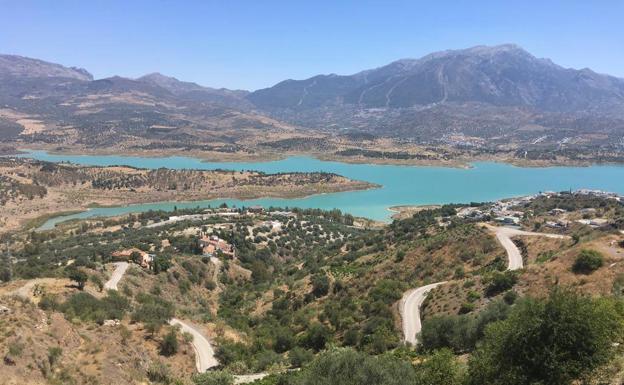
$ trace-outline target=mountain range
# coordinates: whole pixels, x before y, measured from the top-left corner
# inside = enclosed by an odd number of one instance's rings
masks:
[[[503,45],[492,47],[480,46],[462,50],[447,51],[431,54],[419,59],[406,59],[397,61],[376,69],[363,71],[350,76],[320,75],[301,81],[286,80],[270,88],[257,91],[249,95],[249,99],[260,108],[306,109],[327,106],[353,105],[362,108],[403,108],[451,103],[479,102],[499,106],[515,106],[532,107],[554,111],[574,111],[587,108],[621,106],[624,101],[624,79],[598,74],[588,69],[576,70],[563,68],[546,59],[538,59],[515,45]]]
[[[172,142],[201,143],[236,146],[246,139],[254,141],[264,132],[298,131],[304,134],[312,131],[331,135],[348,130],[397,139],[426,143],[475,144],[490,146],[534,144],[624,146],[624,79],[585,70],[564,68],[547,59],[537,58],[515,45],[483,46],[434,53],[418,59],[399,60],[382,67],[349,75],[319,75],[303,80],[285,80],[271,87],[252,92],[209,88],[156,73],[134,79],[115,77],[94,80],[92,75],[85,70],[18,56],[0,55],[0,127],[3,139],[51,143],[75,143],[87,146],[103,146],[123,143]]]

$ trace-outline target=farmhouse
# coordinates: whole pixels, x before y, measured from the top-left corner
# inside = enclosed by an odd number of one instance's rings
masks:
[[[154,255],[148,253],[144,251],[137,248],[131,248],[113,252],[111,255],[113,259],[133,262],[138,264],[144,268],[149,268],[153,261]]]

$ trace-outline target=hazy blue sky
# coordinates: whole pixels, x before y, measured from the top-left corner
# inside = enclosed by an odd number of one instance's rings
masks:
[[[564,66],[578,68],[588,67],[597,71],[624,77],[624,0],[514,1],[342,1],[338,0],[316,1],[225,0],[221,1],[140,1],[52,0],[46,1],[0,0],[0,52],[34,57],[67,65],[85,67],[98,78],[114,75],[133,77],[156,71],[209,86],[251,89],[266,87],[286,78],[302,79],[321,73],[348,74],[379,66],[400,58],[421,56],[434,51],[484,44],[517,43],[538,57],[547,57]]]

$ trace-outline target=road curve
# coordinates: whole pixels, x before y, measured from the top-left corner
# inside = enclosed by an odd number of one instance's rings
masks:
[[[425,299],[428,292],[438,286],[447,282],[445,281],[427,285],[407,291],[403,296],[400,303],[400,314],[401,314],[404,339],[408,344],[416,345],[417,343],[416,335],[421,332],[420,308]]]
[[[566,239],[570,238],[569,236],[557,234],[530,232],[508,227],[486,225],[487,228],[494,233],[498,241],[505,248],[508,258],[508,266],[507,270],[517,270],[523,268],[523,259],[520,251],[511,239],[511,237],[518,236],[540,236],[557,239]]]
[[[115,265],[115,269],[112,274],[110,279],[104,284],[104,290],[118,290],[117,286],[119,282],[125,273],[129,266],[129,262],[117,262],[113,264]]]
[[[173,317],[168,323],[173,326],[180,326],[181,331],[186,332],[192,335],[193,339],[191,343],[195,352],[196,368],[198,372],[203,373],[210,369],[219,365],[219,363],[215,357],[214,349],[206,337],[197,329],[193,326],[183,321]],[[111,277],[104,285],[105,289],[110,290],[118,290],[117,286],[130,264],[126,262],[116,262],[115,269]],[[235,376],[235,384],[243,384],[250,383],[268,376],[268,373],[263,372],[261,373]],[[222,264],[220,260],[214,257],[210,259],[215,265],[215,270],[214,279],[217,280]],[[29,287],[23,290],[30,290],[33,285],[25,285]]]
[[[206,337],[198,330],[194,327],[176,318],[172,318],[169,322],[170,325],[179,325],[182,331],[189,333],[194,337],[191,343],[195,351],[196,367],[198,372],[203,373],[211,368],[220,365],[215,357],[214,350]]]

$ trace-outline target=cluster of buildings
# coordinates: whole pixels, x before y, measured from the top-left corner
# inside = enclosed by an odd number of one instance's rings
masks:
[[[497,222],[508,225],[519,225],[525,214],[523,211],[515,210],[512,208],[528,203],[537,198],[544,197],[548,198],[561,195],[561,193],[547,191],[538,194],[495,202],[489,206],[469,207],[465,207],[458,210],[457,215],[460,217],[477,221],[492,219]],[[587,195],[615,200],[624,203],[624,198],[615,193],[598,190],[581,189],[573,192],[574,194]],[[554,220],[546,222],[545,225],[549,227],[558,229],[567,228],[571,222],[561,217]],[[594,227],[600,227],[607,223],[606,219],[597,218],[593,219],[581,219],[576,222],[588,225]],[[568,212],[564,209],[556,208],[549,211],[550,216],[559,217]],[[592,208],[579,210],[580,214],[585,215],[594,215],[596,210]]]
[[[201,238],[199,240],[199,245],[202,250],[204,256],[212,257],[218,251],[223,254],[232,258],[236,257],[235,256],[235,247],[224,240],[215,235],[202,234]]]

